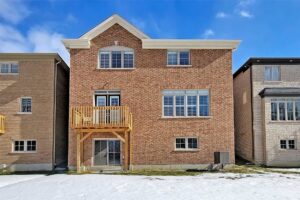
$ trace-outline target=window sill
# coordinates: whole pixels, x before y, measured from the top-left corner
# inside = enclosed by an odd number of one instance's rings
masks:
[[[126,70],[124,71],[130,70],[134,70],[137,68],[96,68],[96,70],[105,70],[103,71],[108,70],[108,71],[111,70]]]
[[[0,75],[19,75],[19,73],[0,73]]]
[[[269,123],[274,124],[278,124],[276,123],[281,124],[285,123],[290,124],[296,124],[294,123],[299,124],[300,124],[300,120],[296,121],[269,121]]]
[[[299,149],[279,149],[279,151],[285,152],[286,151],[295,151]]]
[[[196,149],[175,149],[174,152],[196,152],[200,151],[198,148]]]
[[[21,152],[13,151],[15,152],[11,152],[11,154],[34,154],[38,152],[36,151],[25,151]]]
[[[284,81],[265,81],[264,79],[263,83],[265,84],[269,84],[267,83],[271,84],[282,83]]]
[[[189,67],[187,68],[192,67],[192,65],[165,65],[168,67],[172,67],[177,68],[175,67],[183,68],[187,67]]]
[[[16,114],[23,115],[29,115],[33,113],[31,112],[19,112]]]
[[[211,116],[186,116],[186,117],[184,116],[180,117],[182,116],[170,117],[166,116],[162,116],[161,119],[210,119],[213,117]]]

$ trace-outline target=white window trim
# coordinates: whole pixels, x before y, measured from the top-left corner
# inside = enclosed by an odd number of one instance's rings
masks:
[[[25,140],[22,139],[18,140],[13,140],[12,143],[12,153],[21,153],[19,154],[26,153],[37,153],[38,146],[37,144],[37,140],[35,139],[27,139]],[[18,141],[24,141],[24,151],[15,151],[15,142]],[[34,151],[28,151],[27,148],[27,141],[35,141],[36,143],[36,150]]]
[[[184,49],[186,50],[175,50],[169,49],[167,52],[167,65],[165,66],[170,67],[192,67],[191,60],[190,50]],[[182,65],[178,64],[180,63],[180,52],[188,52],[189,54],[189,64],[187,65]],[[176,52],[177,54],[177,64],[173,64],[173,65],[168,64],[169,52]]]
[[[0,62],[0,75],[18,75],[19,74],[20,66],[19,68],[19,63],[16,61],[6,61],[4,62]],[[5,73],[1,73],[1,64],[10,64],[9,71],[11,72]],[[18,73],[12,73],[11,70],[11,65],[14,64],[18,65]]]
[[[208,115],[206,116],[200,116],[200,111],[199,113],[200,105],[200,96],[205,96],[207,95],[199,94],[192,95],[190,94],[179,95],[175,95],[169,94],[171,95],[166,95],[162,94],[162,118],[168,119],[189,118],[211,118],[211,105],[210,90],[208,89],[203,89],[208,91]],[[197,96],[197,104],[196,109],[197,115],[195,116],[188,116],[188,112],[187,110],[188,106],[187,101],[187,96]],[[164,96],[173,96],[173,116],[165,116],[164,113],[164,106],[165,108],[164,101]],[[184,104],[184,109],[185,115],[183,116],[176,116],[176,96],[184,96],[185,101]],[[189,89],[188,89],[184,91],[189,91]]]
[[[32,98],[33,97],[29,97],[25,96],[24,97],[20,97],[19,100],[19,110],[18,114],[26,114],[24,115],[28,114],[32,114],[33,107]],[[31,99],[31,112],[22,112],[22,99]]]
[[[186,137],[175,137],[175,141],[174,148],[175,151],[198,151],[199,149],[199,141],[198,137],[188,136]],[[185,139],[185,148],[176,148],[176,139]],[[189,148],[188,145],[188,139],[196,139],[197,141],[197,148]]]
[[[297,143],[296,139],[280,139],[279,142],[279,144],[280,150],[284,151],[291,150],[297,150]],[[296,148],[290,148],[289,146],[289,142],[288,144],[289,140],[294,140],[294,147]],[[282,148],[281,147],[281,141],[284,140],[286,142],[286,146],[287,148],[286,149]]]
[[[296,102],[300,102],[300,99],[296,99],[290,98],[291,99],[286,98],[288,99],[274,99],[270,101],[270,121],[273,122],[300,122],[300,120],[296,120]],[[279,105],[279,103],[284,103],[285,105],[285,120],[280,120]],[[287,107],[287,103],[293,103],[293,120],[288,120],[288,114]],[[273,103],[277,103],[277,105],[276,109],[277,115],[276,114],[277,119],[276,120],[272,120],[272,108],[271,104]]]
[[[99,49],[98,56],[98,62],[97,69],[104,70],[131,70],[135,69],[135,53],[133,49],[131,48],[120,46],[109,46],[111,47],[106,47]],[[112,68],[112,52],[114,51],[120,51],[121,53],[121,68]],[[129,68],[125,68],[124,65],[124,54],[126,53],[132,53],[133,57],[133,67]],[[109,54],[109,67],[107,68],[101,68],[101,53]]]
[[[273,83],[282,82],[281,79],[281,67],[278,65],[266,65],[265,67],[264,65],[264,69],[263,78],[264,82],[270,83],[275,82]],[[272,67],[270,68],[277,67],[278,67],[279,71],[279,80],[266,80],[265,77],[265,72],[267,67]]]

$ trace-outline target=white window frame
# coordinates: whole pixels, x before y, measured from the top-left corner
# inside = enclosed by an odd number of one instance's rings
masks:
[[[190,50],[175,50],[169,49],[167,52],[167,67],[190,67],[192,66],[191,61],[191,59]],[[189,54],[189,64],[185,65],[181,65],[180,62],[180,53],[182,52],[188,52]],[[177,64],[170,64],[168,63],[169,57],[169,53],[177,53]]]
[[[187,137],[175,137],[175,145],[174,143],[175,147],[175,151],[195,151],[199,150],[199,141],[198,137],[189,136]],[[189,148],[188,145],[188,139],[196,139],[197,141],[197,148]],[[184,139],[185,141],[185,148],[177,148],[176,145],[177,144],[176,141],[178,139]]]
[[[37,141],[36,139],[27,139],[25,140],[13,140],[12,143],[12,152],[15,153],[36,153],[37,151],[37,146],[38,148]],[[23,141],[24,143],[24,150],[22,151],[15,151],[15,142],[19,141],[17,142],[19,142]],[[35,141],[36,143],[35,147],[36,145],[36,147],[34,151],[28,151],[27,148],[27,142],[29,141]]]
[[[106,70],[130,70],[135,69],[135,53],[133,49],[131,48],[120,46],[108,46],[110,47],[105,47],[100,49],[98,55],[98,64],[97,69]],[[116,52],[114,51],[120,51],[121,53],[121,67],[119,68],[113,68],[112,65],[112,52]],[[133,66],[129,68],[130,67],[124,67],[124,54],[127,54],[125,53],[132,54],[133,56]],[[106,68],[101,67],[101,54],[109,54],[109,66],[110,67]]]
[[[270,121],[273,122],[300,122],[300,120],[297,120],[296,117],[296,102],[300,102],[300,99],[287,98],[285,99],[271,99],[270,104]],[[279,103],[284,103],[285,105],[285,120],[280,120]],[[293,120],[288,120],[288,114],[287,103],[293,103]],[[272,108],[271,104],[273,103],[277,103],[276,111],[277,115],[277,119],[276,120],[272,120]]]
[[[8,61],[6,62],[0,62],[0,75],[17,75],[19,74],[20,66],[19,68],[19,63],[15,61]],[[2,73],[1,70],[2,64],[7,64],[9,65],[8,69],[8,73]],[[12,72],[11,69],[13,64],[17,65],[18,67],[18,72],[16,73]]]
[[[33,107],[32,98],[33,97],[20,97],[19,102],[19,110],[18,114],[32,114]],[[22,99],[31,99],[31,112],[22,112]]]
[[[264,67],[264,71],[263,76],[264,76],[263,78],[265,79],[262,79],[266,82],[280,82],[281,80],[281,67],[276,65],[274,66],[269,65]],[[278,68],[279,76],[279,80],[273,80],[272,73],[272,69],[274,68]],[[271,68],[271,80],[266,80],[266,74],[265,76],[266,70],[267,68]]]
[[[279,143],[280,150],[297,150],[296,139],[281,139],[280,138]],[[292,140],[294,141],[294,148],[290,148],[289,145],[289,141]],[[281,141],[285,141],[285,144],[287,148],[281,148]]]
[[[174,91],[174,94],[162,94],[162,118],[210,118],[211,116],[211,108],[210,95],[210,91],[209,89],[191,90],[187,89],[189,90],[166,90],[169,91]],[[173,98],[173,116],[165,116],[164,113],[164,106],[165,108],[164,101],[164,97],[166,96],[172,96]],[[197,116],[189,116],[188,113],[188,104],[187,99],[188,101],[188,96],[197,96],[196,115]],[[184,101],[185,99],[184,106],[184,116],[177,116],[176,113],[176,96],[184,96]],[[200,113],[199,108],[200,110],[200,96],[208,96],[208,115],[206,116],[201,116]],[[183,94],[176,94],[175,95],[176,91],[186,92]],[[198,93],[196,94],[190,94],[189,91],[193,91]],[[207,92],[207,95],[201,94],[201,91],[203,91]]]

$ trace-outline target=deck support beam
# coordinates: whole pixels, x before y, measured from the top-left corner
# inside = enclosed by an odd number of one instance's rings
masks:
[[[78,131],[77,134],[77,173],[80,173],[81,171],[81,141],[80,143],[81,132]]]

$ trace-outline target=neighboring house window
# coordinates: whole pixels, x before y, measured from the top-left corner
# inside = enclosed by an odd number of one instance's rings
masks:
[[[284,101],[278,100],[273,100],[271,103],[271,120],[274,121],[300,121],[300,100],[282,100]]]
[[[18,74],[19,72],[19,67],[18,63],[11,62],[13,63],[0,63],[0,73],[3,74]]]
[[[179,137],[181,138],[176,138],[175,142],[175,146],[176,150],[183,150],[198,149],[198,140],[197,138],[189,137],[183,138]]]
[[[163,116],[168,117],[196,117],[209,116],[209,91],[207,90],[167,90],[163,91]]]
[[[280,148],[283,149],[296,149],[295,144],[295,140],[280,140]]]
[[[264,76],[264,80],[267,81],[280,81],[280,67],[278,66],[265,66]]]
[[[179,51],[169,50],[167,54],[167,65],[171,66],[175,66],[177,65],[179,66],[190,65],[190,55],[189,51]]]
[[[111,68],[116,69],[121,68],[119,69],[126,68],[133,68],[134,66],[134,50],[126,47],[116,46],[110,46],[112,47],[107,47],[100,49],[99,58],[99,67],[102,68]]]
[[[36,140],[17,140],[19,141],[14,141],[13,146],[13,151],[16,152],[35,152],[36,150],[36,144],[37,146]]]
[[[21,111],[19,112],[26,113],[31,113],[32,111],[32,99],[29,97],[22,97],[21,100]]]

